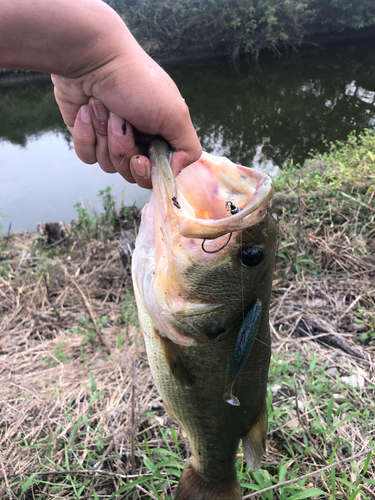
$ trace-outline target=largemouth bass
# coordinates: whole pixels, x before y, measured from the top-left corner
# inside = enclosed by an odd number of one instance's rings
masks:
[[[227,159],[203,153],[201,159],[188,167],[175,179],[169,164],[171,152],[163,140],[155,140],[150,147],[153,189],[150,201],[145,207],[133,257],[133,280],[140,321],[145,340],[148,358],[157,389],[171,418],[182,427],[191,445],[192,457],[182,474],[175,495],[176,500],[198,500],[203,499],[224,500],[241,499],[241,489],[236,475],[235,462],[239,443],[242,438],[245,458],[253,470],[257,470],[264,452],[267,429],[266,393],[270,353],[269,309],[278,227],[277,217],[272,208],[273,183],[265,173],[233,164]]]

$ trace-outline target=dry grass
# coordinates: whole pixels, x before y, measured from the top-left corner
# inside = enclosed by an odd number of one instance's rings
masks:
[[[149,459],[155,456],[153,450],[166,445],[182,459],[188,458],[188,446],[178,427],[171,422],[153,385],[142,339],[137,327],[131,296],[124,293],[131,288],[130,268],[121,264],[115,236],[101,241],[72,233],[68,249],[57,246],[48,249],[28,233],[12,237],[4,251],[9,269],[0,278],[0,396],[1,498],[108,498],[135,479],[156,477]],[[351,460],[341,463],[330,472],[313,475],[298,486],[311,490],[318,488],[329,496],[344,499],[375,498],[371,481],[375,481],[375,465],[370,461],[364,475],[371,483],[362,481],[366,452],[374,441],[374,366],[375,332],[374,305],[375,299],[374,210],[359,192],[355,200],[339,195],[320,201],[303,198],[300,208],[284,210],[270,315],[273,338],[273,361],[270,374],[272,397],[268,451],[264,460],[264,472],[253,475],[243,468],[239,451],[239,467],[246,497],[256,488],[274,486],[277,498],[294,498],[279,483],[364,452],[356,468]],[[117,494],[112,498],[166,498],[171,496],[175,479],[160,465],[157,492],[141,481],[130,490]],[[363,381],[363,387],[352,387],[352,380]],[[339,347],[330,345],[331,339],[339,339]],[[349,384],[344,376],[353,376]],[[274,498],[266,493],[260,498]]]
[[[65,468],[71,463],[84,463],[90,450],[95,450],[100,456],[96,467],[108,462],[119,475],[132,473],[131,435],[139,436],[139,419],[147,411],[161,408],[160,398],[155,392],[148,367],[142,339],[136,326],[121,324],[123,319],[133,314],[131,300],[122,300],[122,296],[131,286],[130,269],[122,267],[116,240],[102,242],[92,241],[85,246],[84,256],[78,246],[71,253],[52,258],[31,256],[40,254],[29,249],[36,246],[32,241],[35,236],[25,234],[14,237],[10,249],[12,268],[7,278],[0,277],[0,324],[1,346],[0,369],[1,385],[0,394],[2,409],[0,418],[2,463],[3,473],[9,480],[17,474],[28,475],[45,465],[47,473],[51,463]],[[65,451],[77,433],[82,435],[74,456],[66,458]],[[112,490],[117,479],[112,477],[103,483],[109,482]],[[102,329],[98,320],[104,316],[107,321]],[[6,492],[4,482],[0,487],[1,495]],[[96,430],[92,433],[83,431],[85,427]]]

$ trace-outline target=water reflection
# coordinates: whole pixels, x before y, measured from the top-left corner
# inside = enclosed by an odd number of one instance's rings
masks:
[[[351,131],[375,126],[375,43],[292,55],[284,59],[263,59],[258,66],[247,60],[228,61],[224,59],[168,66],[167,70],[176,81],[189,106],[193,121],[204,149],[242,164],[266,169],[272,173],[290,157],[297,163],[302,163],[311,149],[322,151],[327,147],[325,141],[344,140]],[[0,212],[10,213],[15,220],[14,229],[33,229],[39,220],[69,220],[74,214],[73,205],[82,197],[88,202],[95,202],[98,191],[112,184],[116,193],[120,193],[125,184],[119,177],[106,175],[96,166],[86,166],[78,160],[71,148],[70,135],[66,130],[54,101],[51,86],[30,86],[26,88],[0,89],[0,163]],[[143,204],[147,196],[146,191],[127,186],[125,190],[125,202],[130,203],[136,198],[139,205]]]
[[[88,165],[81,162],[74,153],[63,134],[54,132],[47,132],[35,138],[28,138],[27,147],[23,147],[6,142],[0,142],[0,213],[11,214],[12,222],[12,230],[34,230],[38,222],[61,221],[69,222],[77,215],[74,206],[81,199],[86,207],[93,205],[96,209],[100,208],[100,201],[97,196],[99,191],[111,185],[113,194],[130,205],[137,201],[141,206],[146,202],[149,196],[149,191],[140,188],[136,185],[127,183],[117,174],[111,175],[107,174],[100,169],[98,165]],[[2,224],[8,228],[8,218]]]
[[[15,145],[26,146],[29,139],[34,139],[40,138],[43,133],[50,131],[59,132],[69,145],[71,141],[71,136],[64,124],[54,98],[52,83],[49,84],[31,85],[23,87],[16,87],[0,89],[0,139],[6,140]]]
[[[171,67],[166,68],[179,86],[184,97],[189,105],[192,117],[205,150],[225,156],[245,165],[252,165],[259,157],[259,147],[262,146],[261,160],[269,165],[282,165],[286,159],[293,157],[296,162],[302,163],[311,149],[322,151],[325,147],[324,141],[344,140],[353,129],[361,130],[366,127],[374,126],[375,64],[375,43],[370,43],[363,45],[298,54],[283,60],[265,59],[257,66],[246,60],[234,61],[219,60],[208,62],[200,62],[179,68]]]

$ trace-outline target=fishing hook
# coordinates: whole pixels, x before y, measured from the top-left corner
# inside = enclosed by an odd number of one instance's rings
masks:
[[[226,209],[233,215],[241,211],[243,209],[240,207],[236,207],[230,200],[225,203],[225,205]],[[225,248],[228,244],[232,236],[232,232],[231,232],[227,241],[222,247],[218,249],[213,251],[209,251],[204,248],[204,246],[206,239],[203,240],[202,245],[202,250],[206,253],[212,254],[220,251]]]
[[[225,248],[228,244],[232,236],[232,231],[229,235],[229,237],[225,244],[220,248],[216,250],[212,251],[209,251],[204,248],[204,245],[206,241],[206,239],[203,240],[202,245],[202,250],[206,253],[207,253],[211,254],[216,253],[220,251]]]

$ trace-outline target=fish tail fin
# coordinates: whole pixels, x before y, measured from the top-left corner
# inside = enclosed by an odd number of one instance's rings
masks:
[[[241,500],[241,487],[236,476],[231,480],[224,482],[208,482],[203,476],[199,474],[190,461],[184,469],[174,496],[174,500]]]
[[[244,455],[245,460],[254,472],[259,471],[261,460],[266,448],[266,441],[268,421],[267,407],[264,405],[263,409],[250,429],[242,439]]]

